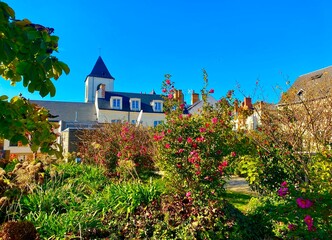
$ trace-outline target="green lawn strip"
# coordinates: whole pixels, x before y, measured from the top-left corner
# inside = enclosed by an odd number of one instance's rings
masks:
[[[227,200],[242,212],[245,213],[247,210],[247,206],[251,198],[254,197],[254,194],[250,193],[239,192],[231,190],[227,190],[226,193],[226,200]]]

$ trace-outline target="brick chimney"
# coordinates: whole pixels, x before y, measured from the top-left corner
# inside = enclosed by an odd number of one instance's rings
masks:
[[[182,90],[175,90],[174,95],[174,99],[177,100],[180,104],[184,103],[184,96],[182,92]]]
[[[249,97],[245,97],[243,102],[242,105],[243,109],[248,110],[246,109],[251,109],[253,108],[251,98]]]
[[[191,105],[192,105],[199,101],[199,94],[194,92],[193,90],[191,97]]]

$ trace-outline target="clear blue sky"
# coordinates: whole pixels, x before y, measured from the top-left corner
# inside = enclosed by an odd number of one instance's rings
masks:
[[[188,89],[199,91],[203,85],[202,67],[209,73],[209,87],[215,89],[214,98],[222,97],[229,89],[237,89],[237,83],[243,93],[256,99],[275,102],[280,92],[272,90],[278,85],[284,87],[287,80],[292,83],[300,75],[332,65],[332,1],[328,0],[281,0],[275,1],[259,0],[169,0],[165,1],[149,0],[88,0],[59,0],[55,1],[33,0],[5,0],[15,10],[17,19],[27,18],[33,22],[55,29],[55,35],[60,36],[58,58],[69,65],[71,72],[68,76],[61,77],[56,83],[57,93],[53,100],[66,101],[84,101],[84,80],[91,71],[99,55],[101,55],[110,72],[115,78],[115,90],[127,92],[150,92],[153,88],[157,93],[161,93],[160,87],[166,73],[170,73],[178,88],[183,90],[187,98]],[[42,99],[37,93],[30,95],[18,83],[18,87],[10,87],[8,82],[0,81],[0,94],[15,95],[21,92],[30,99]],[[257,78],[264,91],[254,92]],[[241,100],[242,96],[237,90],[237,95]]]

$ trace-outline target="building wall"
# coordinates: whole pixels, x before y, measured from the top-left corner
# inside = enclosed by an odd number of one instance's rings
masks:
[[[135,122],[138,118],[139,112],[128,112],[124,111],[106,110],[100,110],[99,113],[99,122],[104,123],[106,122],[111,123],[113,119],[114,120],[126,121],[131,123],[133,119]],[[141,120],[142,125],[145,126],[149,126],[153,127],[154,125],[154,121],[165,121],[165,114],[163,113],[145,113],[143,112]]]
[[[97,88],[99,84],[105,84],[105,91],[114,91],[114,79],[96,77],[92,77],[88,76],[85,82],[85,102],[94,102]]]

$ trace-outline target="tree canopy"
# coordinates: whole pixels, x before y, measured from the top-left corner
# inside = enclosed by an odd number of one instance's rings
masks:
[[[33,23],[27,19],[19,20],[15,18],[15,13],[13,9],[5,3],[0,1],[0,75],[14,86],[19,82],[23,82],[23,86],[27,88],[30,93],[37,91],[42,97],[49,95],[52,97],[55,96],[56,90],[52,80],[57,80],[63,73],[68,74],[70,70],[68,66],[53,55],[53,52],[58,50],[58,36],[53,35],[54,29]],[[16,142],[20,141],[24,144],[29,144],[34,153],[39,149],[43,152],[47,152],[52,154],[58,152],[54,146],[57,136],[54,130],[57,127],[49,123],[48,119],[50,115],[49,111],[32,103],[21,95],[13,98],[9,100],[7,95],[0,95],[0,137]]]

